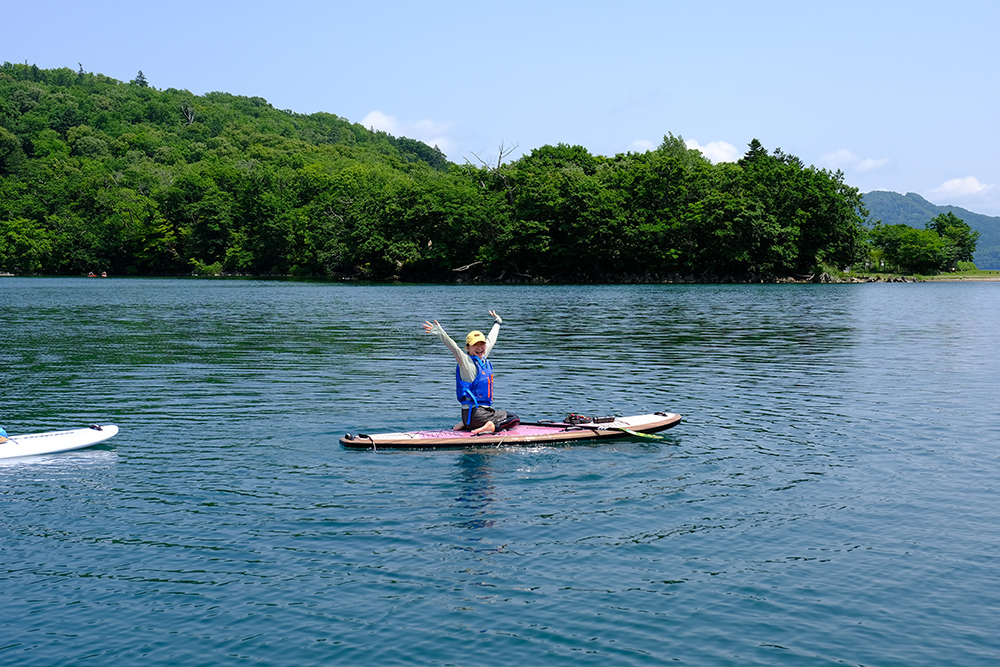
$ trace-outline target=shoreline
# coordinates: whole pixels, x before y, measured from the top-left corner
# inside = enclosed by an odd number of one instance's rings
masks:
[[[674,274],[665,276],[650,274],[607,277],[603,280],[567,280],[558,278],[538,276],[520,276],[516,279],[508,278],[491,279],[480,276],[443,281],[401,280],[398,275],[387,279],[365,279],[352,276],[310,276],[225,274],[201,275],[184,274],[170,275],[130,276],[126,277],[145,278],[225,279],[231,278],[250,279],[291,279],[348,282],[446,284],[506,284],[510,285],[555,284],[714,284],[850,284],[883,283],[950,282],[1000,282],[1000,271],[993,275],[941,275],[937,276],[893,275],[833,275],[825,272],[818,275],[777,277],[773,275],[733,277],[729,276],[703,275],[699,276]],[[39,277],[49,278],[70,277],[87,277],[75,275],[20,275],[0,271],[0,278]]]
[[[977,276],[959,277],[951,277],[939,278],[935,277],[923,278],[924,282],[1000,282],[1000,276]]]

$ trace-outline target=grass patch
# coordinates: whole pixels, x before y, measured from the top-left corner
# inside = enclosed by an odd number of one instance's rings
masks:
[[[857,271],[844,273],[828,267],[824,267],[832,276],[841,277],[849,276],[857,279],[891,281],[905,278],[910,280],[927,281],[958,281],[963,280],[1000,281],[1000,270],[980,270],[971,262],[959,262],[955,270],[938,272],[931,274],[907,274],[877,271]]]
[[[971,269],[962,269],[961,266],[957,270],[948,272],[941,272],[934,275],[920,276],[920,278],[928,281],[941,280],[986,280],[988,279],[1000,281],[1000,271],[996,270],[978,270],[973,264]],[[960,264],[972,264],[964,262]]]

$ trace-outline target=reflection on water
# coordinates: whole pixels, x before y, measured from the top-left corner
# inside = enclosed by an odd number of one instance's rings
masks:
[[[118,459],[117,453],[109,448],[114,446],[108,442],[97,446],[86,449],[59,453],[0,459],[0,468],[11,472],[24,471],[34,475],[45,473],[74,475],[79,472],[82,466],[106,466],[113,465]]]
[[[490,454],[477,450],[461,452],[456,463],[458,470],[458,482],[460,494],[457,498],[457,505],[469,518],[460,524],[469,529],[491,528],[495,520],[489,518],[489,505],[496,499],[490,471]]]

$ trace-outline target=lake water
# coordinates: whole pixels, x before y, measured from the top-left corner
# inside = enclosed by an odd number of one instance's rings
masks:
[[[369,286],[322,282],[233,280],[0,278],[3,328],[0,422],[13,434],[116,422],[122,433],[95,449],[0,463],[0,663],[7,665],[531,665],[739,665],[992,666],[1000,663],[1000,413],[1000,284],[556,286]],[[492,359],[497,369],[496,403],[528,419],[555,418],[568,412],[636,414],[665,409],[685,416],[661,441],[634,439],[568,446],[438,451],[348,451],[336,442],[344,433],[429,428],[455,423],[454,361],[420,324],[435,317],[455,338],[490,325],[489,308],[505,319]]]

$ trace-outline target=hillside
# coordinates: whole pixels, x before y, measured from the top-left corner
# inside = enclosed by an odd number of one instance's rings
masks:
[[[820,264],[845,266],[866,253],[860,192],[835,175],[753,140],[740,162],[714,164],[670,134],[657,150],[606,157],[566,144],[537,147],[515,161],[493,166],[450,163],[437,147],[371,130],[330,113],[302,114],[276,109],[263,99],[217,92],[197,96],[186,90],[154,88],[141,72],[128,83],[93,73],[4,62],[0,67],[0,273],[29,274],[179,275],[184,274],[290,275],[406,281],[501,280],[619,281],[671,276],[705,280],[817,275]]]
[[[1000,270],[1000,217],[993,217],[975,213],[959,207],[934,205],[916,193],[901,194],[887,191],[873,191],[863,195],[864,202],[873,222],[881,220],[885,225],[903,224],[923,230],[925,224],[940,214],[952,213],[960,218],[974,230],[981,233],[974,259],[978,268],[986,270]]]

